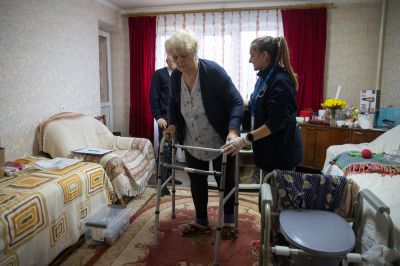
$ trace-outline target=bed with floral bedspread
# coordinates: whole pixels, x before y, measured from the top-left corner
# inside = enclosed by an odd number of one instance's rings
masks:
[[[113,191],[112,186],[102,166],[96,163],[80,162],[61,170],[37,170],[32,167],[33,162],[44,158],[36,157],[28,157],[19,161],[27,164],[28,168],[15,177],[0,178],[0,265],[47,265],[52,261],[64,250],[78,241],[84,230],[82,221],[92,212],[108,203]]]

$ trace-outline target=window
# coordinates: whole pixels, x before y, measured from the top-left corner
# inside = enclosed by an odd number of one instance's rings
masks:
[[[187,29],[194,32],[199,42],[199,49],[198,54],[199,58],[209,59],[216,62],[222,66],[227,72],[244,99],[249,99],[254,87],[256,80],[256,75],[252,65],[248,62],[249,58],[249,49],[251,41],[257,37],[266,35],[275,36],[283,36],[283,32],[282,19],[280,10],[260,10],[256,11],[218,12],[187,14],[163,15],[157,16],[156,68],[165,67],[165,56],[164,41],[175,31],[181,29]]]

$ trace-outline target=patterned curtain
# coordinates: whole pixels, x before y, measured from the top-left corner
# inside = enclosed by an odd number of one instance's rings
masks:
[[[257,11],[219,12],[184,14],[162,15],[157,17],[156,58],[156,69],[164,67],[165,63],[165,56],[164,41],[175,31],[181,29],[187,29],[194,32],[199,42],[199,46],[198,57],[212,60],[220,64],[228,73],[244,99],[249,99],[250,95],[253,91],[256,80],[256,74],[252,66],[249,62],[249,50],[251,41],[257,37],[267,35],[274,36],[283,36],[283,30],[282,19],[280,10],[261,10]]]

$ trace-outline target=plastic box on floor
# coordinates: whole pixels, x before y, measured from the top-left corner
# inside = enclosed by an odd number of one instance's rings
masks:
[[[110,245],[114,244],[119,237],[125,229],[129,226],[130,218],[130,208],[118,208],[106,206],[92,213],[85,221],[85,241],[93,241],[99,243],[105,242]]]

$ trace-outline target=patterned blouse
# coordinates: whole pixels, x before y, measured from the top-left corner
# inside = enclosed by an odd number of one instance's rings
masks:
[[[186,123],[186,136],[184,141],[184,145],[218,149],[225,143],[211,125],[206,115],[201,94],[199,74],[197,74],[196,80],[191,92],[190,94],[182,76],[181,83],[181,111]],[[221,153],[216,152],[192,150],[188,148],[188,152],[194,157],[200,160],[207,161],[217,158]]]

